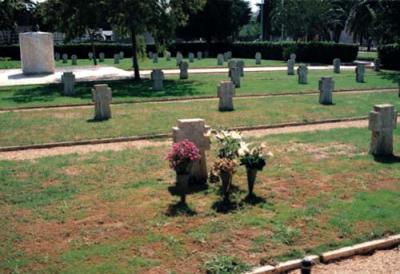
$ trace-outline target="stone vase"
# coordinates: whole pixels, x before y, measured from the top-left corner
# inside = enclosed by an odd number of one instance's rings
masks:
[[[255,168],[248,168],[247,166],[246,171],[247,175],[248,189],[248,196],[252,196],[253,194],[254,185],[256,178],[258,170]]]
[[[223,195],[224,196],[223,200],[225,203],[229,201],[230,188],[231,188],[233,174],[232,173],[221,170],[220,173],[220,178],[222,183],[222,187]]]

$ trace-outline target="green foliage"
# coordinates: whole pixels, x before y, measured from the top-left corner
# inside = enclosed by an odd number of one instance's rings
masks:
[[[382,65],[387,68],[390,68],[399,70],[400,68],[400,44],[398,43],[396,44],[391,44],[385,45],[378,47],[378,55],[381,60]],[[400,84],[400,80],[399,78],[399,82]]]
[[[250,267],[236,258],[230,256],[220,255],[215,257],[211,260],[207,262],[206,261],[205,267],[207,274],[239,274],[244,272],[250,269]]]

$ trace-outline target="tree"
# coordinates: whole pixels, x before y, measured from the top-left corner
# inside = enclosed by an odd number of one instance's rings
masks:
[[[97,65],[95,41],[99,34],[101,27],[107,23],[107,8],[105,0],[49,0],[41,3],[41,10],[47,24],[48,25],[52,25],[54,30],[55,30],[65,33],[67,42],[83,35],[88,34],[92,48],[94,65]]]
[[[175,28],[180,25],[185,24],[188,18],[188,14],[194,13],[203,6],[205,0],[117,0],[108,0],[109,5],[108,8],[110,12],[110,22],[121,32],[130,36],[132,47],[132,57],[135,79],[140,79],[140,75],[137,52],[137,36],[146,32],[150,32],[155,37],[158,44],[163,44],[172,38]]]
[[[226,41],[230,39],[233,40],[237,39],[241,27],[249,23],[251,18],[251,9],[248,2],[243,0],[207,0],[203,10],[196,14],[190,16],[187,26],[179,29],[177,35],[182,38],[189,39],[197,39],[204,38],[207,42],[216,41]]]
[[[328,12],[328,22],[329,28],[332,32],[332,38],[337,44],[340,40],[340,37],[343,30],[345,29],[347,21],[353,5],[354,5],[354,1],[344,0],[332,0],[330,8]]]

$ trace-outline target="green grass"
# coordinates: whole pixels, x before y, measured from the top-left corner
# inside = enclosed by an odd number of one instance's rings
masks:
[[[112,107],[112,119],[101,122],[92,122],[93,108],[75,109],[62,109],[21,112],[8,112],[0,113],[0,125],[2,132],[0,139],[0,146],[35,144],[76,140],[141,135],[157,133],[168,133],[175,124],[177,119],[188,118],[203,118],[212,128],[220,128],[261,125],[291,122],[301,122],[328,119],[361,116],[366,116],[374,104],[383,103],[392,103],[400,110],[400,101],[395,93],[367,93],[363,94],[334,94],[334,105],[326,106],[318,104],[318,95],[308,95],[256,98],[235,99],[235,112],[221,112],[217,110],[218,100],[213,100],[186,102],[152,103],[116,105]]]
[[[140,69],[177,69],[175,57],[168,61],[164,58],[159,58],[158,64],[153,63],[153,61],[148,59],[140,60],[139,63]],[[201,60],[194,59],[196,60],[192,63],[188,63],[190,68],[203,68],[222,67],[217,65],[217,58],[205,58]],[[266,66],[270,67],[275,66],[286,66],[285,62],[277,60],[263,60],[260,65],[255,65],[255,59],[243,59],[248,67],[261,67]],[[99,63],[99,65],[104,66],[114,66],[126,70],[132,70],[132,60],[129,58],[125,58],[118,64],[114,64],[114,59],[107,59],[103,62]],[[0,61],[0,69],[20,68],[20,61]],[[93,61],[86,59],[78,59],[77,66],[93,66]],[[56,62],[56,67],[60,68],[65,67],[73,67],[70,60],[65,65],[61,60]],[[188,62],[188,59],[183,59]],[[226,66],[226,61],[224,66]]]
[[[236,90],[238,95],[255,94],[288,93],[298,93],[318,90],[318,81],[323,76],[332,76],[335,80],[335,87],[337,90],[344,89],[361,89],[385,87],[397,87],[400,78],[399,73],[388,71],[378,73],[368,70],[365,83],[356,83],[353,71],[344,71],[340,74],[334,74],[330,71],[309,71],[309,83],[305,85],[298,85],[296,76],[289,76],[283,71],[279,72],[257,73],[246,73],[246,75],[242,80],[242,87]],[[199,97],[204,96],[216,96],[217,85],[222,81],[229,79],[226,74],[203,74],[201,75],[191,75],[189,80],[179,80],[177,76],[167,76],[164,90],[156,92],[151,89],[152,84],[150,80],[146,79],[139,82],[130,80],[105,82],[110,85],[113,91],[113,102],[122,102],[141,101],[170,98],[179,98],[191,96]],[[76,90],[77,95],[73,97],[64,97],[60,95],[62,85],[42,85],[11,87],[6,87],[0,88],[0,108],[4,109],[20,107],[45,106],[72,104],[84,104],[91,103],[91,89],[95,83],[77,83]]]
[[[210,185],[209,189],[192,193],[186,198],[194,215],[170,215],[170,210],[179,198],[170,196],[168,189],[174,182],[175,175],[169,169],[165,159],[169,146],[96,153],[43,158],[32,161],[0,161],[0,209],[2,213],[0,237],[0,272],[47,273],[138,273],[147,272],[192,273],[207,268],[225,270],[239,264],[256,265],[260,263],[301,257],[305,254],[313,254],[399,232],[400,202],[400,157],[375,159],[368,152],[370,133],[367,129],[350,128],[327,131],[269,136],[251,140],[265,143],[275,156],[271,158],[265,170],[258,174],[255,191],[259,198],[256,204],[247,204],[244,199],[247,185],[245,170],[241,167],[232,179],[237,188],[232,201],[239,206],[227,214],[218,213],[213,206],[219,200],[218,185]],[[125,194],[114,200],[103,200],[100,194],[105,191]],[[400,151],[400,130],[396,129],[394,141],[397,156]],[[217,153],[214,144],[208,156],[209,166]],[[48,189],[65,186],[65,196]]]
[[[373,60],[377,58],[377,52],[375,51],[368,52],[366,51],[359,51],[358,54],[357,58],[358,60],[375,61]]]

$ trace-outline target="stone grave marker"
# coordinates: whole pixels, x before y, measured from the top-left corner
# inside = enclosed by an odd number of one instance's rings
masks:
[[[296,57],[297,57],[295,53],[291,53],[290,55],[290,59],[294,60],[295,61],[296,61]]]
[[[255,54],[256,64],[259,65],[260,65],[262,60],[262,56],[260,52],[258,52]]]
[[[236,88],[240,88],[241,84],[240,70],[236,65],[234,68],[233,66],[230,70],[231,75],[230,76],[231,80],[235,86]]]
[[[295,61],[293,59],[289,59],[287,62],[287,74],[290,75],[295,75],[294,64],[295,66]]]
[[[58,61],[59,61],[61,57],[60,58],[60,53],[56,52],[55,55],[55,60]]]
[[[124,59],[124,52],[122,51],[120,51],[119,56],[120,54],[120,58],[121,60]]]
[[[68,63],[68,54],[64,54],[66,53],[62,54],[62,59],[63,61],[61,62],[65,64]]]
[[[189,76],[188,71],[189,66],[188,62],[182,61],[179,67],[180,67],[180,79],[188,79]]]
[[[166,59],[167,61],[171,61],[171,53],[169,52],[164,53],[166,54]]]
[[[225,63],[226,62],[229,60],[228,55],[228,54],[226,51],[223,55],[223,59]]]
[[[73,65],[77,65],[77,55],[71,55],[71,64]]]
[[[210,138],[208,134],[210,127],[206,125],[204,119],[179,119],[177,122],[177,127],[173,127],[173,142],[175,143],[180,142],[184,140],[188,140],[192,142],[196,145],[199,150],[201,157],[198,161],[194,162],[194,163],[190,172],[190,183],[206,184],[208,178],[207,165],[206,150],[210,150]]]
[[[374,71],[376,72],[380,72],[381,62],[379,58],[376,58],[374,61]]]
[[[180,66],[180,65],[183,61],[183,56],[181,52],[177,52],[176,57],[176,65],[179,66]]]
[[[151,74],[151,78],[153,82],[153,90],[158,91],[162,90],[163,88],[164,73],[163,72],[161,69],[154,69]]]
[[[334,80],[331,78],[333,77],[322,77],[319,81],[319,89],[320,93],[319,98],[319,103],[325,105],[329,105],[333,103],[332,99],[332,95],[334,90]]]
[[[340,73],[341,71],[341,60],[338,58],[337,58],[333,59],[334,74],[335,73]]]
[[[100,52],[99,57],[99,62],[104,62],[105,58],[105,56],[104,52]]]
[[[219,98],[219,111],[233,111],[234,109],[233,102],[233,98],[235,95],[235,85],[230,81],[222,81],[218,87],[217,95]]]
[[[202,60],[203,58],[203,53],[200,51],[198,51],[197,54],[197,58],[198,60]]]
[[[154,53],[152,56],[152,59],[154,64],[158,63],[158,57],[159,59],[158,53]]]
[[[389,156],[393,155],[393,132],[397,125],[397,112],[392,104],[382,104],[380,105],[375,105],[373,109],[369,114],[369,128],[372,132],[370,146],[370,153],[376,156]]]
[[[118,54],[114,54],[114,64],[119,64],[120,59],[120,55]]]
[[[224,56],[222,54],[218,54],[217,57],[217,64],[218,66],[222,66],[224,63]]]
[[[88,59],[91,60],[95,57],[94,56],[92,52],[89,52],[88,55]]]
[[[298,83],[301,84],[307,84],[308,82],[307,76],[308,74],[308,67],[304,64],[300,64],[297,70],[298,78]]]
[[[189,62],[192,63],[194,62],[194,53],[191,53],[191,51],[188,55]]]
[[[95,113],[94,120],[98,121],[107,120],[111,118],[111,106],[110,106],[112,99],[112,90],[105,84],[100,84],[98,85],[94,85],[94,89],[92,89],[92,98],[94,103],[95,109]]]
[[[75,94],[74,85],[75,87],[75,80],[76,82],[75,75],[74,76],[73,72],[64,72],[61,78],[61,82],[63,83],[63,90],[62,95],[65,96],[74,96]]]
[[[235,67],[237,67],[237,62],[234,60],[229,60],[228,63],[228,75],[230,78],[231,74],[231,69]]]
[[[245,64],[244,60],[237,60],[237,62],[236,63],[238,68],[239,68],[241,78],[242,77],[244,77],[244,70]]]
[[[358,63],[357,62],[355,70],[356,76],[356,82],[362,83],[364,82],[365,66],[364,64]]]

